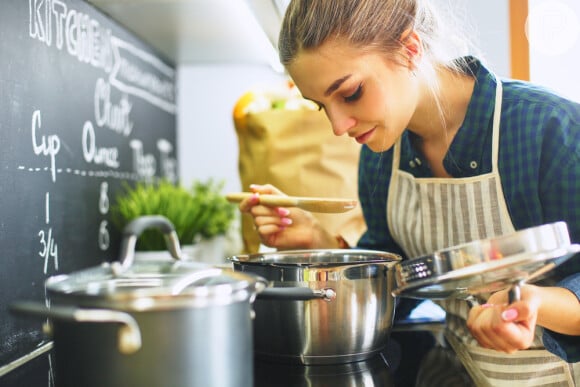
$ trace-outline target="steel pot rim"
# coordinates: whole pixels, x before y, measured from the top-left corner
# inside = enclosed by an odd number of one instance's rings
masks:
[[[283,250],[274,252],[258,253],[235,255],[226,258],[235,264],[280,267],[326,267],[347,266],[365,264],[389,264],[393,265],[401,261],[402,257],[396,254],[384,251],[364,249],[315,249]],[[345,257],[356,258],[351,260],[333,260],[321,261],[320,258],[337,258],[339,257]],[[288,261],[288,257],[293,257],[297,261]]]

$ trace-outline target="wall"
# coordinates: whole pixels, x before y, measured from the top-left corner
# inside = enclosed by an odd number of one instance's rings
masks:
[[[578,65],[580,61],[580,2],[576,0],[529,0],[529,23],[530,31],[528,35],[530,43],[530,77],[532,81],[552,88],[569,98],[580,102],[580,92],[578,72]]]
[[[242,189],[238,175],[238,149],[237,138],[233,123],[232,112],[236,102],[245,92],[254,87],[279,82],[286,78],[275,72],[269,66],[235,65],[210,65],[206,66],[182,66],[178,68],[178,100],[179,112],[177,121],[178,131],[178,161],[180,168],[180,179],[185,185],[196,179],[206,179],[212,177],[225,180],[224,192],[237,191]]]

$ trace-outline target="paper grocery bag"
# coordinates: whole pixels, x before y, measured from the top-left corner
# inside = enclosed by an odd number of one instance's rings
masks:
[[[323,112],[305,109],[297,110],[278,109],[246,114],[243,118],[234,120],[239,144],[239,170],[242,187],[246,191],[250,184],[273,184],[288,195],[337,198],[358,198],[357,189],[358,165],[360,145],[345,136],[338,137],[333,134],[329,121]],[[360,205],[353,210],[338,214],[327,214],[313,213],[323,226],[332,233],[343,237],[353,247],[366,229]],[[253,227],[251,215],[242,214],[242,236],[246,253],[258,253],[260,246],[260,239]]]

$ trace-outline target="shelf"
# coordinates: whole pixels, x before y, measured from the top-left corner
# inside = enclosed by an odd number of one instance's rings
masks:
[[[274,47],[281,18],[280,6],[285,1],[275,0],[87,0],[93,5],[139,37],[176,65],[199,64],[270,64],[277,59]]]

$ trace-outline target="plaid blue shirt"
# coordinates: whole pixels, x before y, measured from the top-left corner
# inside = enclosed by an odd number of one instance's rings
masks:
[[[498,164],[503,190],[512,222],[516,230],[559,221],[567,221],[572,241],[580,244],[580,104],[567,100],[546,89],[526,82],[502,79],[503,93],[500,127],[499,152]],[[464,122],[456,135],[444,160],[444,166],[451,176],[460,178],[480,175],[491,171],[491,156],[492,126],[496,84],[495,78],[486,67],[474,58],[470,58],[470,71],[476,76],[476,83]],[[358,247],[390,251],[406,256],[393,239],[387,225],[386,206],[391,173],[393,148],[381,153],[375,153],[363,145],[359,167],[359,198],[367,226],[367,230],[358,243]],[[433,177],[432,173],[423,155],[414,148],[412,139],[413,133],[406,131],[402,135],[400,168],[418,177]],[[580,336],[564,336],[545,330],[544,343],[546,348],[569,362],[580,361]],[[580,272],[580,256],[576,255],[554,271],[551,278],[567,279],[558,285],[571,289],[580,299],[580,275],[572,275]]]

